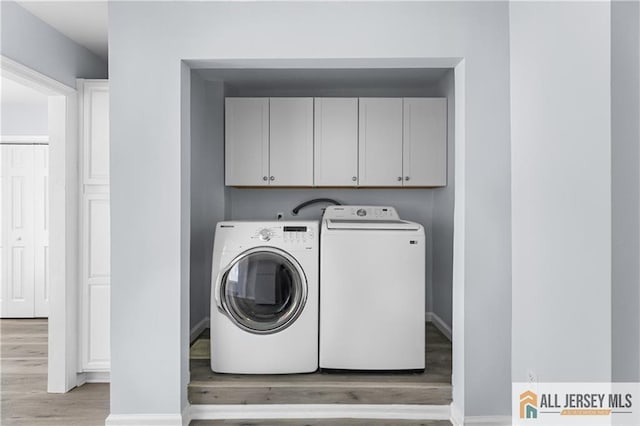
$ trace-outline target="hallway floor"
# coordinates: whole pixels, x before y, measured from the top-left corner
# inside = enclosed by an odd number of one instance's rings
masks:
[[[1,380],[0,425],[46,426],[86,426],[103,425],[109,411],[109,384],[86,384],[65,394],[47,394],[47,319],[1,319],[0,324],[0,356]]]

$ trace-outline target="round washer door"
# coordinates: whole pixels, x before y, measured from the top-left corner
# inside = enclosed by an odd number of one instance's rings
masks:
[[[292,324],[304,308],[307,296],[307,281],[302,269],[296,260],[284,251],[269,247],[257,247],[249,250],[237,256],[224,271],[221,278],[220,299],[224,310],[229,318],[242,329],[257,334],[277,333]]]

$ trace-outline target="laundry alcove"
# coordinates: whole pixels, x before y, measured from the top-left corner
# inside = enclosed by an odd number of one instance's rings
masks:
[[[191,382],[189,386],[190,404],[411,404],[450,405],[452,398],[451,384],[452,356],[451,346],[454,196],[454,70],[449,68],[200,68],[193,66],[190,77],[189,127],[191,146],[191,245],[190,274]],[[302,202],[314,198],[333,198],[345,204],[364,205],[390,205],[396,207],[402,218],[423,224],[427,234],[426,283],[426,371],[422,374],[388,373],[324,373],[285,375],[234,375],[213,373],[210,368],[207,340],[211,291],[211,261],[215,224],[223,220],[275,220],[279,213],[286,219],[320,220],[323,205],[307,207],[294,217],[291,209]],[[224,97],[263,97],[267,96],[357,97],[447,97],[447,186],[437,188],[319,188],[313,187],[265,188],[225,186],[224,159]]]

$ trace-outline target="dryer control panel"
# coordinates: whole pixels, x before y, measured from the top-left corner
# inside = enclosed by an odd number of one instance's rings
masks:
[[[323,219],[363,220],[373,221],[378,220],[399,220],[398,214],[394,207],[386,206],[330,206],[326,208]]]
[[[264,242],[274,241],[295,244],[305,244],[314,240],[315,236],[312,228],[304,225],[284,225],[280,226],[271,226],[259,227],[256,231],[253,237],[254,238]]]

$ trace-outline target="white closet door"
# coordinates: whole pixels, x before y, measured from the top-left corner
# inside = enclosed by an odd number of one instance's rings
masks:
[[[7,147],[0,144],[0,317],[4,317],[7,309],[6,304],[8,292],[8,266],[6,245],[7,247],[6,239],[8,227],[7,226],[7,215],[5,211],[7,203],[5,199],[5,195],[7,192],[5,186],[7,181],[6,176],[7,165],[5,161],[7,157],[6,153]]]
[[[49,145],[38,145],[34,147],[33,187],[34,199],[33,209],[34,215],[33,228],[34,242],[34,317],[48,317],[49,307],[49,205],[48,183]]]
[[[5,192],[3,198],[3,216],[6,222],[6,230],[5,243],[7,272],[5,285],[6,299],[4,303],[3,317],[34,317],[34,274],[33,213],[33,145],[3,145],[3,150],[5,178]]]

